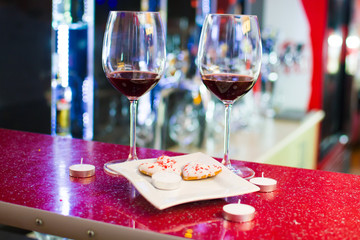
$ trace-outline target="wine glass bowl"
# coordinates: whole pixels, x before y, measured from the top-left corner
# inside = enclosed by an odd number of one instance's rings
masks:
[[[130,152],[127,159],[113,161],[106,163],[104,167],[106,171],[112,174],[117,174],[107,167],[112,164],[125,161],[136,160],[138,159],[136,152],[136,120],[137,102],[139,98],[156,86],[163,74],[165,66],[166,57],[164,28],[161,20],[160,13],[156,12],[115,11],[110,11],[105,30],[102,53],[102,64],[104,72],[111,85],[118,91],[127,97],[130,102]]]
[[[237,174],[244,178],[250,178],[254,175],[254,171],[243,166],[232,167],[229,157],[230,117],[232,104],[252,89],[260,73],[262,50],[261,39],[257,17],[252,15],[214,14],[208,14],[204,22],[199,42],[198,59],[198,66],[203,83],[225,106],[225,121],[224,144],[224,157],[222,163]]]

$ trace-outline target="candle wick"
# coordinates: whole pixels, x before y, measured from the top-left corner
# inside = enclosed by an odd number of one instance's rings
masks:
[[[81,158],[81,166],[83,163],[83,158]]]

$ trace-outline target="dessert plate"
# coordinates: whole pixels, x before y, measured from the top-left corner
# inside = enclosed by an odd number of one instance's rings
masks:
[[[257,186],[238,176],[232,172],[223,165],[208,155],[199,152],[190,154],[173,157],[182,166],[191,161],[195,161],[208,164],[216,164],[222,166],[222,171],[217,176],[210,178],[200,180],[186,181],[182,181],[179,188],[174,190],[160,190],[154,187],[151,182],[151,177],[142,174],[138,169],[139,165],[144,162],[153,162],[157,159],[149,159],[125,162],[111,165],[109,168],[114,171],[122,175],[129,180],[144,198],[157,208],[161,210],[177,205],[185,203],[203,200],[216,199],[250,193],[260,190]]]

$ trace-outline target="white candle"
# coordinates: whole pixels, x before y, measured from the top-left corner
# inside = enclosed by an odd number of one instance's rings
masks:
[[[277,185],[277,181],[271,178],[266,178],[264,177],[264,173],[262,173],[262,177],[256,177],[249,180],[252,183],[258,186],[261,189],[258,191],[263,192],[271,192],[275,190]]]
[[[223,208],[223,215],[226,220],[228,220],[238,222],[245,222],[250,221],[254,218],[255,214],[255,208],[249,205],[245,204],[241,204],[239,199],[239,202],[237,203],[224,205]]]
[[[90,177],[94,175],[95,173],[95,166],[90,164],[83,164],[83,158],[81,158],[81,164],[76,164],[69,167],[69,170],[70,176],[75,177]]]
[[[172,172],[161,171],[154,173],[152,176],[152,184],[157,188],[163,190],[173,190],[179,188],[181,183],[181,178],[179,174]]]

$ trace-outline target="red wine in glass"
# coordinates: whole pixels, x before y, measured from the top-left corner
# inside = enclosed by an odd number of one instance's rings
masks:
[[[150,72],[140,71],[116,71],[108,74],[107,77],[113,87],[123,94],[129,99],[137,99],[152,89],[159,82],[160,78],[158,74]]]
[[[232,105],[240,98],[251,90],[260,73],[262,52],[261,39],[257,17],[258,16],[252,15],[222,14],[208,14],[205,18],[200,37],[198,50],[197,63],[203,83],[214,95],[224,103],[225,109],[224,150],[224,156],[222,162],[225,166],[236,174],[247,179],[251,178],[255,173],[252,169],[241,165],[232,166],[229,155],[230,129],[230,118]]]
[[[207,74],[201,76],[202,80],[204,84],[208,89],[210,91],[215,95],[222,101],[229,101],[234,102],[241,97],[251,90],[255,83],[254,77],[244,75],[234,74]]]
[[[159,12],[120,11],[110,11],[107,22],[104,37],[102,53],[102,66],[105,74],[112,86],[129,99],[130,103],[130,150],[127,158],[118,159],[110,161],[104,164],[104,168],[106,172],[112,175],[119,175],[111,166],[126,161],[131,161],[138,160],[136,152],[136,126],[137,104],[138,100],[146,93],[150,91],[159,81],[164,72],[166,60],[166,44],[165,33],[160,14]]]

